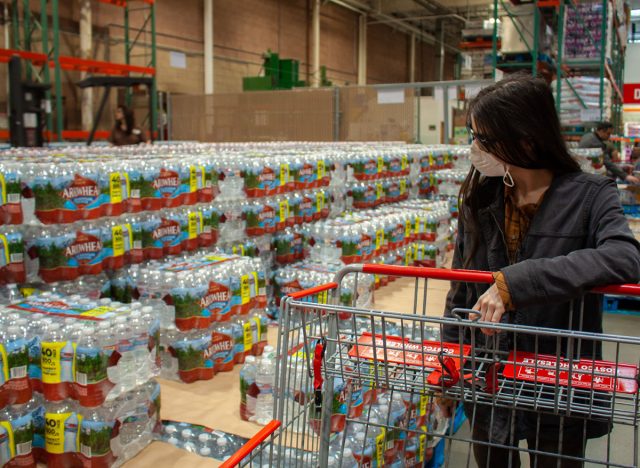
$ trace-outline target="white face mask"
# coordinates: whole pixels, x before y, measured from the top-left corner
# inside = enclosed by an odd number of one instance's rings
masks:
[[[506,165],[489,153],[480,149],[475,140],[473,142],[470,151],[470,159],[472,164],[476,170],[486,177],[503,177],[504,184],[512,187],[514,183]]]

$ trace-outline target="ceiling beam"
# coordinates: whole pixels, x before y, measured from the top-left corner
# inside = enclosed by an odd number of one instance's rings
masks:
[[[360,13],[367,14],[377,20],[384,20],[393,27],[410,34],[415,33],[417,38],[431,44],[440,44],[440,41],[434,36],[426,32],[422,29],[407,23],[404,19],[393,17],[377,11],[369,6],[369,5],[358,0],[330,0],[330,2]],[[460,53],[459,49],[449,44],[444,44],[445,49],[455,53]]]

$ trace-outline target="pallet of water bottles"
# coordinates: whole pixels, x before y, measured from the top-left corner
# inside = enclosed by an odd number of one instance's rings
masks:
[[[0,211],[0,224],[63,224],[96,219],[211,202],[223,191],[244,193],[245,197],[252,199],[326,187],[330,184],[332,172],[338,169],[358,181],[406,177],[414,164],[422,172],[448,167],[463,149],[452,146],[433,146],[373,143],[361,144],[321,144],[299,143],[292,145],[280,144],[268,147],[252,144],[222,146],[208,144],[189,143],[181,145],[140,148],[64,148],[29,150],[8,150],[0,153],[1,196]]]
[[[247,355],[260,355],[266,345],[268,320],[264,313],[267,302],[267,283],[266,272],[261,259],[217,252],[173,258],[162,262],[152,262],[130,268],[128,272],[133,291],[132,295],[144,304],[150,304],[159,316],[161,325],[160,342],[161,375],[165,378],[177,380],[188,383],[213,378],[217,373],[231,371],[236,364],[242,364]]]
[[[74,400],[84,406],[98,406],[127,392],[158,374],[159,321],[151,308],[140,303],[124,304],[105,299],[93,300],[77,295],[66,296],[45,292],[0,307],[0,319],[4,333],[0,345],[1,372],[0,405],[23,404],[30,400],[34,392],[40,392],[47,401]]]
[[[144,307],[141,303],[127,305],[106,299],[94,300],[78,295],[65,296],[44,292],[0,307],[0,317],[3,332],[0,344],[0,454],[3,466],[35,466],[37,460],[55,467],[83,466],[106,467],[119,464],[134,455],[151,441],[151,434],[159,420],[159,386],[151,380],[159,371],[159,323],[150,307]]]
[[[72,400],[46,401],[40,393],[34,393],[32,398],[25,403],[8,406],[0,410],[0,464],[4,467],[15,467],[34,468],[41,463],[53,468],[85,467],[90,468],[102,468],[117,467],[133,457],[150,444],[161,430],[160,421],[160,386],[154,379],[97,407],[84,407]]]

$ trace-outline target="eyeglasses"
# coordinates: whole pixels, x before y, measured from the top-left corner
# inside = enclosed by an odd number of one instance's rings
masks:
[[[471,126],[472,125],[467,125],[467,130],[472,140],[477,140],[482,146],[486,148],[489,147],[497,141],[482,134],[475,132]]]

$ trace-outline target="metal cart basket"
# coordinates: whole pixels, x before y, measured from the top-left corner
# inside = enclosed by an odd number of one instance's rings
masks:
[[[350,265],[338,273],[334,282],[289,295],[282,301],[278,341],[274,417],[281,425],[270,433],[268,440],[235,457],[240,466],[320,467],[417,467],[435,463],[434,454],[444,446],[444,465],[454,467],[468,466],[495,467],[520,466],[520,458],[539,468],[593,466],[638,467],[639,380],[640,337],[581,332],[583,299],[572,300],[568,322],[578,329],[554,329],[479,321],[478,311],[455,309],[452,318],[445,318],[430,305],[432,282],[446,281],[476,283],[492,283],[492,273],[383,265]],[[355,291],[363,274],[414,278],[413,303],[410,310],[386,311],[343,306],[338,300],[345,277],[355,275]],[[640,296],[640,285],[603,287],[593,292]],[[458,429],[450,416],[457,410],[469,420]]]

